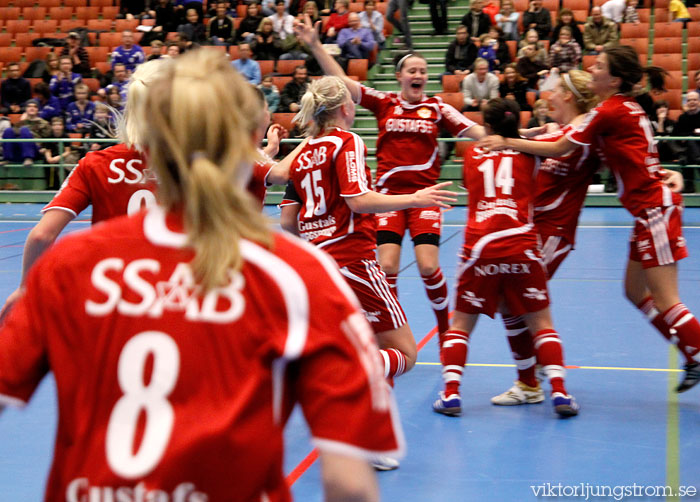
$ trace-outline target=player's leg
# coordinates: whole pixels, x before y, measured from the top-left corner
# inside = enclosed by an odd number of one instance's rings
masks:
[[[449,298],[447,284],[446,280],[439,265],[439,235],[433,234],[421,234],[414,238],[414,248],[418,269],[423,281],[425,290],[436,318],[438,330],[440,337],[449,327]]]
[[[376,333],[377,340],[384,363],[385,371],[385,377],[390,378],[396,377],[412,369],[415,364],[417,356],[417,349],[415,340],[411,330],[408,324],[403,324],[398,328],[378,333]]]
[[[398,298],[397,281],[400,263],[401,248],[403,236],[406,229],[406,216],[405,211],[393,211],[386,213],[380,213],[375,215],[377,223],[377,255],[379,264],[386,275],[386,279],[395,294]]]

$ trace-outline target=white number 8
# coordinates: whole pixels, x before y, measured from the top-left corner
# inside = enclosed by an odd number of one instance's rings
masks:
[[[174,422],[174,411],[167,398],[174,388],[179,374],[180,358],[178,347],[171,337],[161,332],[148,331],[136,335],[127,342],[121,353],[118,364],[118,379],[120,387],[124,394],[117,402],[111,413],[107,429],[106,442],[106,455],[110,468],[118,475],[125,478],[134,478],[143,476],[150,472],[162,458],[170,438]],[[146,413],[146,423],[142,441],[138,450],[134,453],[134,445],[137,423],[142,410]],[[149,384],[145,387],[143,381],[146,362],[150,354],[153,354],[153,369]]]

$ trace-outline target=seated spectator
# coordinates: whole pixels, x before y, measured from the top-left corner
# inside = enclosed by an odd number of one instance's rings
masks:
[[[447,74],[468,75],[473,64],[477,57],[478,48],[471,40],[468,35],[468,30],[464,25],[457,26],[455,39],[449,44],[446,54],[445,65]]]
[[[520,15],[519,13],[515,11],[514,5],[512,0],[502,0],[500,11],[495,17],[496,25],[502,29],[506,40],[519,40],[520,36],[518,28],[518,23]]]
[[[319,11],[316,1],[312,0],[307,0],[303,5],[303,11],[302,13],[309,16],[313,25],[316,26],[317,22],[322,20]],[[319,24],[318,29],[319,36],[323,35],[322,34],[322,26]]]
[[[174,58],[180,55],[180,49],[179,45],[175,42],[174,41],[170,41],[166,46],[166,53],[164,57],[173,58]]]
[[[335,0],[334,7],[335,11],[330,16],[328,22],[324,29],[324,36],[325,34],[324,43],[335,43],[337,36],[341,29],[348,27],[348,17],[349,13],[348,6],[348,0]]]
[[[577,68],[582,59],[582,51],[580,47],[572,37],[571,29],[567,26],[561,28],[558,41],[550,47],[549,60],[549,66],[552,68],[558,68],[561,74]]]
[[[488,15],[491,21],[492,26],[496,24],[495,16],[499,13],[500,9],[499,3],[494,0],[484,0],[484,5],[482,9],[484,13]]]
[[[74,100],[75,86],[82,81],[81,75],[72,72],[72,62],[70,56],[63,56],[59,58],[59,73],[52,78],[49,85],[52,94],[58,98],[62,113],[66,111],[69,104]]]
[[[360,22],[361,26],[370,30],[380,50],[384,49],[385,43],[385,37],[383,32],[384,26],[384,17],[380,12],[376,10],[376,5],[374,0],[366,0],[364,4],[364,10],[359,13]]]
[[[114,137],[114,122],[112,119],[111,112],[106,104],[98,102],[95,107],[94,120],[88,132],[88,137],[96,139],[109,139]],[[90,144],[90,151],[102,150],[112,145],[109,143],[96,142]]]
[[[17,123],[3,132],[3,139],[18,139],[45,138],[50,136],[51,132],[51,128],[48,122],[39,116],[39,102],[35,99],[30,99],[25,104],[25,110]],[[39,148],[36,143],[26,142],[20,143],[4,143],[3,155],[5,161],[16,163],[23,162],[26,167],[32,165],[39,154]]]
[[[574,17],[573,11],[564,7],[558,12],[557,21],[550,38],[550,46],[554,44],[559,38],[559,32],[564,25],[571,29],[572,37],[579,45],[582,50],[584,46],[583,39],[583,35],[579,27],[579,22]]]
[[[134,43],[134,38],[132,30],[124,30],[122,33],[122,44],[113,51],[111,57],[111,66],[114,70],[115,65],[121,63],[125,65],[127,71],[132,72],[138,64],[145,62],[145,55],[141,47]]]
[[[24,78],[20,76],[20,67],[17,62],[8,63],[7,70],[8,77],[0,85],[1,108],[0,113],[5,114],[12,114],[21,113],[24,108],[24,104],[32,97],[30,82]]]
[[[671,0],[668,7],[668,22],[687,22],[691,21],[691,17],[689,11],[681,0]]]
[[[75,101],[69,104],[66,111],[67,120],[66,123],[66,128],[69,132],[85,134],[90,128],[91,123],[94,119],[95,103],[89,100],[89,89],[87,85],[80,83],[75,86]]]
[[[484,0],[473,0],[467,13],[461,19],[460,24],[466,27],[470,38],[473,43],[477,43],[480,36],[488,32],[491,25],[491,20],[487,13],[483,12]]]
[[[548,72],[549,68],[546,63],[540,62],[537,58],[538,49],[536,44],[530,44],[521,49],[523,55],[517,59],[516,70],[528,81],[528,87],[531,89],[536,89],[540,78],[545,76]]]
[[[180,24],[177,29],[178,33],[186,35],[193,44],[201,45],[207,42],[206,28],[199,18],[198,12],[194,9],[188,9],[186,12],[186,17],[187,23]]]
[[[146,15],[146,0],[120,0],[119,4],[120,8],[119,13],[117,16],[118,19],[140,19]]]
[[[255,60],[277,60],[282,52],[282,46],[280,38],[273,30],[273,24],[270,18],[263,18],[253,41],[250,45]]]
[[[279,58],[281,60],[305,60],[307,65],[312,61],[317,68],[318,64],[313,57],[308,46],[297,39],[296,34],[292,33],[285,38],[281,43],[282,53]],[[304,21],[304,14],[299,14],[296,19],[303,24]],[[310,4],[306,3],[305,6]]]
[[[494,70],[496,74],[500,74],[511,61],[510,51],[504,37],[503,31],[498,25],[492,25],[488,33],[492,41],[491,47],[494,49],[496,57],[495,62],[495,68]]]
[[[144,35],[142,42],[144,44],[150,44],[152,40],[159,40],[164,41],[167,33],[176,31],[179,24],[179,17],[175,10],[174,6],[171,0],[156,0],[155,7],[148,11],[148,15],[155,20],[155,24],[152,30]]]
[[[227,7],[225,2],[218,2],[216,5],[216,16],[210,19],[207,29],[207,36],[211,44],[220,46],[222,45],[227,46],[233,43],[235,30],[234,29],[234,22],[232,18],[227,15]]]
[[[71,59],[72,67],[72,72],[79,74],[84,77],[89,76],[91,71],[88,53],[80,44],[80,35],[76,32],[70,32],[67,38],[67,45],[63,47],[60,56],[67,56]]]
[[[532,116],[527,125],[527,128],[535,128],[544,126],[549,123],[553,123],[555,122],[549,115],[549,105],[547,100],[543,99],[539,99],[534,103],[533,112]]]
[[[295,68],[292,80],[286,84],[281,93],[280,98],[280,106],[278,111],[288,113],[292,112],[295,113],[299,112],[301,99],[307,88],[310,81],[308,77],[307,68],[303,65]]]
[[[618,24],[622,22],[625,12],[627,4],[626,0],[608,0],[601,5],[601,12],[604,17],[609,19],[613,21]]]
[[[598,54],[605,48],[616,46],[618,42],[618,28],[615,22],[604,17],[600,7],[597,6],[592,8],[591,15],[584,26],[584,30],[583,34],[584,40],[584,50],[590,54]]]
[[[254,40],[256,31],[257,31],[263,18],[263,16],[259,14],[259,6],[254,2],[248,5],[246,15],[242,20],[236,32],[236,40],[239,42],[244,41],[249,43]]]
[[[639,15],[637,11],[638,0],[626,0],[626,6],[625,11],[623,17],[623,23],[640,24]]]
[[[129,82],[129,77],[126,69],[126,65],[122,63],[118,63],[113,66],[112,79],[108,85],[98,90],[97,94],[102,100],[106,99],[108,87],[117,87],[124,101],[126,99],[126,95]]]
[[[147,62],[155,59],[159,59],[165,55],[165,47],[164,43],[160,40],[152,40],[150,44],[151,52],[147,58]]]
[[[527,93],[528,89],[527,80],[518,73],[515,63],[510,63],[505,68],[503,73],[505,77],[499,87],[499,96],[505,99],[510,99],[517,102],[520,107],[521,111],[530,111],[531,107],[527,100]]]
[[[277,87],[273,83],[272,75],[266,74],[262,79],[261,84],[257,86],[263,94],[270,113],[276,113],[279,107],[280,101],[280,93]]]
[[[203,4],[203,0],[175,0],[175,10],[181,20],[185,17],[184,14],[187,10],[192,9],[196,10],[200,22],[203,17],[204,11]]]
[[[336,42],[341,49],[340,60],[357,59],[368,59],[371,52],[377,44],[371,32],[368,28],[361,27],[359,15],[355,12],[350,12],[348,18],[349,26],[340,30]]]
[[[106,96],[105,103],[116,112],[122,113],[124,108],[125,98],[117,86],[113,85],[109,85],[106,89],[107,91]]]
[[[62,116],[63,112],[61,108],[60,103],[57,97],[53,96],[48,85],[43,82],[39,82],[34,86],[33,93],[37,97],[39,105],[39,116],[48,122],[55,116]]]
[[[491,99],[499,96],[499,80],[497,76],[488,72],[489,62],[481,58],[477,58],[474,64],[474,72],[470,74],[461,81],[461,88],[464,99],[464,107],[462,111],[480,111],[483,106]]]
[[[489,65],[489,72],[493,72],[496,68],[496,52],[493,46],[496,42],[488,33],[480,36],[480,46],[477,53],[477,58],[483,59],[487,61]]]
[[[281,40],[283,40],[289,35],[293,34],[294,17],[287,13],[284,0],[277,0],[275,3],[275,13],[267,18],[272,22],[274,32],[278,35]]]
[[[669,106],[668,101],[660,100],[655,102],[654,106],[657,119],[651,122],[654,130],[654,136],[671,136],[677,122],[668,117]],[[678,156],[674,147],[674,142],[670,141],[657,141],[657,148],[660,161],[665,163],[677,161]]]
[[[49,84],[52,78],[59,73],[59,58],[56,52],[51,52],[46,55],[45,61],[45,68],[40,77],[45,83]]]
[[[542,8],[542,0],[530,0],[528,10],[523,15],[523,26],[525,30],[533,29],[537,31],[540,40],[544,40],[548,39],[552,28],[551,23],[551,17],[549,11]]]
[[[251,58],[252,52],[249,43],[239,43],[239,58],[235,60],[230,64],[245,78],[251,83],[255,85],[259,84],[261,80],[261,72],[259,64]]]
[[[546,65],[548,59],[548,55],[543,42],[539,41],[539,36],[536,30],[532,29],[527,31],[524,38],[519,43],[519,49],[517,55],[517,59],[521,58],[524,54],[523,48],[529,45],[535,44],[536,50],[536,61]]]
[[[700,93],[695,91],[691,91],[686,94],[686,111],[680,115],[672,133],[673,136],[693,136],[700,137]],[[696,141],[677,141],[679,156],[679,162],[683,165],[696,165],[700,164],[700,142]],[[690,193],[695,192],[694,181],[696,168],[684,167],[683,172],[685,183],[684,191]]]
[[[63,143],[61,148],[61,143],[54,142],[44,144],[40,151],[44,158],[45,163],[50,164],[70,164],[69,169],[63,168],[63,177],[59,174],[59,169],[55,167],[51,167],[44,169],[46,183],[49,190],[58,190],[61,186],[61,180],[65,178],[65,174],[79,159],[79,152],[73,151],[69,142]],[[54,117],[50,122],[51,133],[47,138],[54,139],[68,138],[65,129],[64,123],[62,117]]]

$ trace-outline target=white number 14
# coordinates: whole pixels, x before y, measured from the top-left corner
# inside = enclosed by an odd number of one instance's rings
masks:
[[[496,188],[500,188],[503,195],[511,195],[514,184],[514,179],[512,175],[512,171],[513,157],[503,157],[500,162],[494,177],[494,160],[489,158],[478,166],[478,170],[483,173],[484,179],[484,193],[485,197],[496,197]]]

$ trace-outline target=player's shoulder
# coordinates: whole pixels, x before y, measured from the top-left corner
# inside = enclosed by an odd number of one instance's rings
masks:
[[[141,158],[141,154],[137,151],[129,148],[124,144],[119,143],[103,150],[99,150],[88,153],[82,160],[85,166],[96,167],[103,166],[107,166],[109,162],[115,159],[120,158],[128,159]]]

